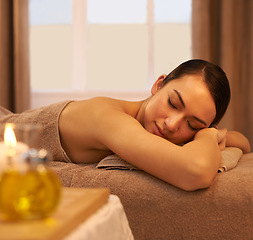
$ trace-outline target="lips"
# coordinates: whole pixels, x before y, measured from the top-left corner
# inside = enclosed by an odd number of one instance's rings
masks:
[[[155,134],[163,138],[167,139],[162,130],[157,124],[156,122],[155,124],[156,128],[155,129]]]

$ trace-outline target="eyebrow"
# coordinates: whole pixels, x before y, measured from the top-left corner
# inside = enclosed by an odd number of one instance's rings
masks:
[[[185,104],[181,95],[175,88],[174,91],[177,95],[180,101],[184,108],[185,108]],[[193,116],[193,118],[206,126],[207,126],[207,123],[204,121],[195,116]]]
[[[176,90],[174,88],[174,91],[177,95],[180,101],[184,108],[185,108],[185,104],[180,93]]]

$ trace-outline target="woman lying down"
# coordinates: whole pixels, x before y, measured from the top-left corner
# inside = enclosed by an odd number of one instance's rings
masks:
[[[221,158],[221,151],[227,146],[239,147],[244,153],[250,152],[250,145],[247,139],[239,132],[215,129],[225,112],[230,100],[230,89],[228,80],[221,68],[211,63],[201,60],[191,60],[181,64],[169,74],[160,76],[153,85],[150,97],[142,101],[134,102],[125,101],[102,97],[98,97],[81,101],[71,101],[58,105],[56,117],[48,116],[53,122],[51,128],[42,122],[37,122],[45,125],[44,136],[44,144],[49,143],[55,146],[51,151],[56,151],[60,148],[63,152],[66,160],[75,163],[97,163],[105,157],[114,153],[133,165],[175,186],[189,191],[209,187],[217,173]],[[39,120],[40,113],[55,105],[51,105],[38,110],[34,110],[19,114],[10,113],[6,116],[1,118],[1,122],[23,122],[32,118],[22,118],[21,116],[32,114],[37,111]],[[49,137],[45,137],[48,130],[58,132]],[[54,130],[52,126],[56,126]]]

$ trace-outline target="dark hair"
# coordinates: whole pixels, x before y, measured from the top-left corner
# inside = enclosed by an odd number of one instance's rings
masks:
[[[209,90],[215,103],[216,111],[216,115],[211,125],[214,125],[219,123],[221,119],[224,115],[229,104],[231,95],[230,90],[229,82],[226,75],[222,69],[218,66],[212,63],[199,59],[194,59],[185,62],[181,64],[171,72],[167,76],[163,81],[163,86],[172,80],[177,79],[186,75],[203,75],[203,81],[206,83]]]

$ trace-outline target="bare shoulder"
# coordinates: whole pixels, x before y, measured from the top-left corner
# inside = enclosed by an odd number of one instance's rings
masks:
[[[71,159],[79,159],[75,162],[81,162],[85,155],[94,161],[97,161],[103,157],[114,151],[113,147],[117,145],[122,133],[122,128],[124,129],[132,125],[140,125],[135,118],[141,104],[141,102],[131,102],[125,101],[102,97],[98,97],[87,100],[72,102],[66,106],[59,119],[59,129],[62,145],[65,151],[70,155]]]
[[[80,102],[80,104],[85,104],[86,113],[90,113],[86,117],[86,121],[93,130],[93,134],[97,132],[97,140],[103,144],[107,146],[106,140],[112,141],[113,140],[111,136],[115,135],[114,137],[118,138],[125,134],[125,130],[128,129],[128,133],[125,137],[131,133],[131,127],[135,126],[136,128],[142,131],[146,131],[136,119],[136,116],[143,102],[133,102],[114,99],[101,97],[99,97],[90,100],[84,103]]]
[[[69,114],[71,111],[71,114],[75,112],[75,114],[79,114],[77,115],[82,116],[88,115],[85,113],[89,113],[89,118],[105,112],[106,111],[115,112],[120,112],[128,114],[134,117],[139,108],[141,104],[141,102],[132,102],[120,100],[104,97],[96,97],[87,100],[77,101],[70,103],[64,110],[63,114]]]

